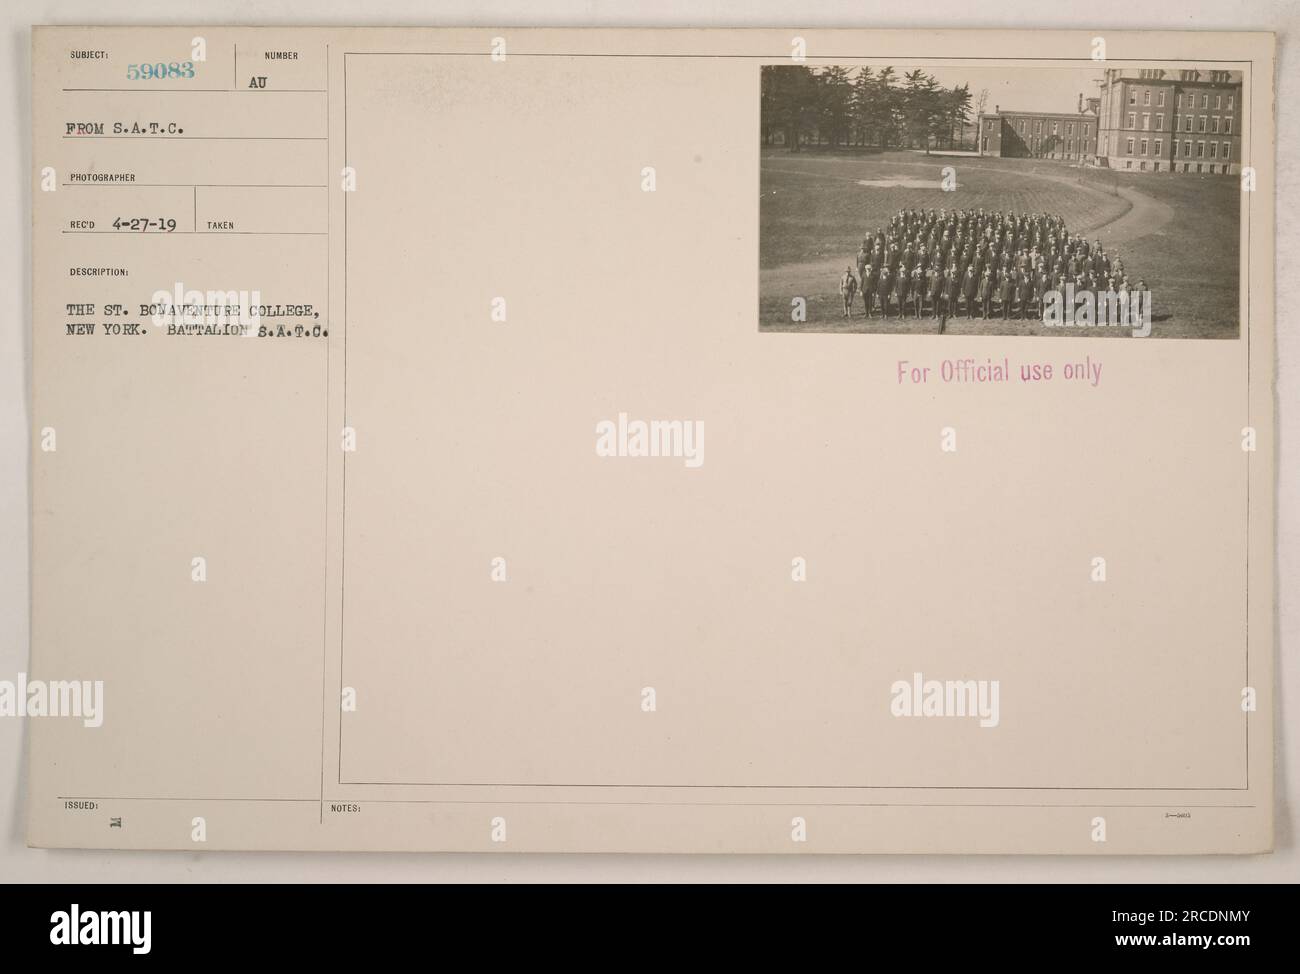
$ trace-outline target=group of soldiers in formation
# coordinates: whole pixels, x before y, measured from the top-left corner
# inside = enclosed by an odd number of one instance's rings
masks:
[[[852,317],[857,293],[861,294],[868,319],[878,310],[884,318],[928,315],[944,324],[949,316],[993,318],[995,304],[1003,320],[1043,315],[1045,295],[1053,290],[1065,293],[1068,284],[1076,291],[1114,292],[1125,302],[1130,286],[1121,257],[1107,254],[1099,240],[1090,244],[1083,236],[1069,234],[1060,215],[1046,214],[1031,215],[981,210],[900,210],[887,225],[865,236],[853,267],[847,265],[840,283],[844,317]],[[1146,288],[1139,280],[1137,290]]]

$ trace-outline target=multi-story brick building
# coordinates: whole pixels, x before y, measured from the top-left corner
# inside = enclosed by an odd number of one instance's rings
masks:
[[[1241,162],[1242,75],[1241,71],[1149,68],[1138,69],[1108,68],[1101,84],[1100,137],[1097,152],[1098,164],[1116,169],[1163,172],[1239,173]]]
[[[1056,159],[1132,171],[1236,174],[1241,168],[1242,75],[1241,71],[1149,68],[1107,68],[1100,82],[1100,97],[1079,99],[1078,110],[1072,114],[1002,111],[978,116],[980,154]]]
[[[979,130],[979,152],[983,155],[1053,159],[1091,164],[1095,161],[1098,130],[1097,99],[1089,99],[1086,104],[1081,94],[1078,109],[1075,113],[1056,113],[1005,111],[996,105],[994,112],[979,115],[977,119]]]

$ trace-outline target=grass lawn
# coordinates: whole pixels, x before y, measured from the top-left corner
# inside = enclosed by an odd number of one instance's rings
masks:
[[[934,322],[864,319],[860,302],[854,319],[844,320],[837,284],[845,266],[853,263],[862,235],[884,224],[900,208],[988,209],[1061,214],[1069,231],[1101,239],[1109,252],[1122,254],[1131,282],[1143,279],[1153,295],[1153,337],[1238,338],[1240,184],[1236,176],[1116,172],[1035,160],[931,156],[910,152],[859,155],[778,150],[763,151],[760,184],[760,329],[776,331],[923,332],[938,330]],[[1012,322],[950,319],[945,333],[1126,336],[1128,331],[1112,328],[1089,330],[1047,328],[1038,321]],[[807,322],[790,321],[791,300],[798,295],[807,301]],[[945,193],[939,186],[944,165],[956,168],[957,189]]]

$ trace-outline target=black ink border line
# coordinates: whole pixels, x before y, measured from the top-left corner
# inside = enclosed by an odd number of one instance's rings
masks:
[[[580,784],[566,783],[345,782],[342,778],[342,714],[340,710],[338,728],[338,786],[424,787],[635,788],[660,789],[674,788],[851,790],[1102,791],[1201,791],[1248,792],[1250,787],[1249,713],[1245,713],[1245,785],[1240,787],[1150,787],[982,786],[791,785]],[[1246,134],[1248,159],[1254,160],[1249,150],[1253,137],[1255,104],[1253,59],[1139,58],[1108,58],[1101,62],[1091,58],[959,56],[887,56],[894,62],[950,62],[995,61],[1013,68],[1021,62],[1090,63],[1126,62],[1145,64],[1250,64],[1250,113],[1243,113],[1251,124]],[[605,53],[511,52],[511,57],[574,58],[640,58],[720,60],[753,59],[781,65],[791,63],[788,55],[773,56],[741,54],[717,55],[693,53]],[[348,157],[347,115],[348,111],[347,62],[348,56],[491,57],[490,52],[388,51],[343,51],[344,163]],[[343,625],[346,553],[346,476],[347,456],[344,450],[342,475],[339,662],[340,701],[342,696],[345,642]],[[344,198],[343,283],[343,414],[347,425],[348,249],[347,194]],[[1249,230],[1249,200],[1244,207],[1246,228],[1246,292],[1247,312],[1245,321],[1247,417],[1251,401],[1250,334],[1250,287],[1251,237]],[[1245,654],[1247,678],[1249,684],[1250,467],[1247,453],[1246,474]],[[824,63],[880,61],[878,56],[852,56],[822,55],[798,63]],[[988,807],[1009,807],[998,803]]]

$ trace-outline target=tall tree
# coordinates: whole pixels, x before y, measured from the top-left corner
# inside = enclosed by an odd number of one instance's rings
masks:
[[[842,138],[847,142],[851,120],[851,102],[853,91],[848,67],[832,66],[817,74],[818,88],[818,115],[817,122],[819,137],[825,135],[833,149],[839,144]]]
[[[962,140],[966,125],[971,115],[972,94],[968,84],[964,84],[958,87],[954,87],[949,94],[948,115],[947,120],[949,139],[949,148],[953,146],[952,133],[954,127],[958,132],[958,141]]]
[[[884,66],[878,73],[875,83],[875,96],[869,115],[871,126],[878,135],[878,143],[881,148],[889,148],[891,136],[897,136],[898,125],[900,113],[900,92],[896,86],[897,76],[892,66]]]
[[[857,146],[867,145],[868,122],[871,100],[873,96],[875,80],[870,66],[862,66],[857,71],[852,83],[852,89],[849,102],[849,110],[852,130],[853,144]]]
[[[932,76],[918,68],[905,74],[902,95],[902,118],[905,144],[912,147],[920,146],[928,155],[932,141],[943,129],[945,112],[942,100],[943,90]]]
[[[802,136],[815,128],[818,113],[817,82],[809,68],[803,65],[764,66],[761,75],[761,124],[764,139],[770,144],[778,132],[784,134],[785,143],[791,152],[800,152]]]

